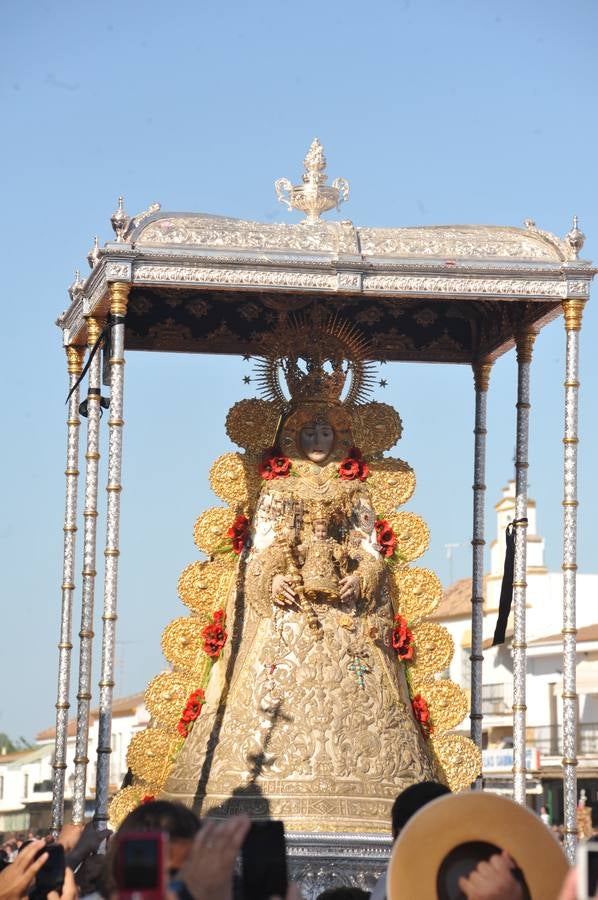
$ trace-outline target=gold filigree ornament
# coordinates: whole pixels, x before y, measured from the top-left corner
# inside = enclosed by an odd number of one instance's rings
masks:
[[[223,555],[214,560],[200,561],[193,562],[183,570],[178,582],[178,594],[182,602],[196,613],[200,620],[199,624],[206,624],[212,611],[216,608],[225,604],[228,594],[227,589],[232,578],[230,562],[235,562],[237,558],[235,554],[230,555],[235,558],[229,561],[228,556]]]
[[[181,742],[180,737],[175,733],[170,733],[163,729],[150,727],[139,733],[133,735],[127,751],[127,764],[135,776],[147,783],[159,786],[163,785],[174,762],[174,756]]]
[[[440,624],[429,622],[425,622],[414,625],[412,629],[415,648],[415,659],[409,666],[416,679],[420,679],[426,676],[443,671],[448,667],[453,656],[454,648],[454,642],[448,630]]]
[[[189,695],[197,686],[189,675],[185,675],[175,672],[163,672],[154,678],[149,684],[145,692],[145,704],[153,720],[170,729],[175,730],[186,702]]]
[[[192,615],[175,619],[164,630],[161,643],[163,653],[168,662],[187,669],[193,669],[196,665],[196,658],[202,646],[201,629],[202,623],[199,617]],[[205,621],[210,617],[207,613]]]
[[[194,541],[199,550],[211,555],[227,545],[227,531],[235,518],[234,513],[231,509],[223,507],[211,507],[200,515],[196,521],[194,529]],[[235,561],[237,557],[232,553]]]
[[[480,750],[470,739],[462,735],[449,734],[439,735],[432,734],[430,741],[440,769],[440,777],[454,793],[468,789],[480,773],[482,763]]]
[[[412,676],[411,689],[414,695],[421,694],[426,700],[434,729],[440,732],[448,731],[461,723],[469,711],[469,702],[466,693],[456,684],[448,679],[436,680],[432,678],[418,679]]]
[[[151,786],[138,783],[119,790],[111,800],[108,813],[110,826],[115,829],[119,827],[128,814],[138,807],[146,796],[153,796],[158,789]]]
[[[244,449],[260,452],[274,443],[280,414],[276,404],[266,400],[253,398],[240,400],[230,409],[226,419],[226,430],[229,437],[233,442]]]
[[[437,608],[443,595],[443,589],[440,581],[434,572],[425,568],[415,567],[413,568],[397,568],[392,572],[390,583],[393,606],[396,612],[404,616],[409,623],[425,617]]]
[[[416,478],[413,469],[403,460],[391,458],[375,459],[370,465],[370,474],[367,481],[367,486],[376,513],[380,518],[385,518],[410,499],[414,492],[416,484]]]
[[[353,432],[355,443],[360,449],[364,455],[386,451],[393,447],[401,437],[402,431],[402,421],[397,411],[388,404],[376,402],[370,402],[356,407],[351,411]]]
[[[406,561],[413,561],[425,552],[429,544],[430,532],[424,520],[419,516],[410,512],[400,512],[387,517],[397,539],[396,550],[400,557]]]
[[[255,503],[261,486],[261,481],[258,469],[258,460],[250,459],[238,453],[227,453],[216,459],[210,470],[209,478],[212,489],[217,496],[229,504],[235,512],[240,512]]]

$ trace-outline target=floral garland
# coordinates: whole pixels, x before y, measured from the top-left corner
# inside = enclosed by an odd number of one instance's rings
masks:
[[[228,635],[224,627],[226,618],[225,609],[217,609],[212,616],[212,622],[203,628],[201,632],[201,636],[203,640],[203,650],[211,659],[216,660],[219,656],[227,640]]]
[[[262,454],[262,460],[259,466],[259,474],[263,480],[270,480],[289,477],[292,469],[292,463],[290,459],[282,454],[278,447],[271,447],[264,450]]]
[[[205,693],[203,689],[199,688],[191,693],[187,699],[185,706],[181,714],[177,727],[178,734],[186,740],[192,728],[194,723],[199,717],[203,705],[205,701]]]
[[[359,480],[363,482],[367,480],[370,472],[368,464],[364,461],[361,451],[354,446],[349,449],[347,457],[343,458],[339,464],[338,469],[338,475],[343,480]]]

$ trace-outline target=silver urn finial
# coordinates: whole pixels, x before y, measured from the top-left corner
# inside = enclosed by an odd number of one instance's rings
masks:
[[[75,279],[71,285],[68,289],[69,296],[73,302],[79,299],[82,295],[84,291],[84,283],[80,276],[80,271],[78,268],[75,272]]]
[[[586,236],[579,228],[579,223],[577,215],[573,215],[573,220],[572,227],[565,237],[566,241],[573,251],[576,260],[585,242]]]
[[[98,239],[98,235],[95,235],[93,244],[87,256],[87,260],[91,269],[93,269],[98,262],[101,256]]]
[[[125,233],[130,222],[130,218],[124,209],[123,200],[122,196],[118,198],[118,207],[111,217],[110,221],[116,236],[116,242],[123,242]]]
[[[275,183],[275,189],[278,200],[283,203],[290,209],[296,209],[306,213],[305,223],[317,223],[320,219],[322,213],[334,208],[338,209],[341,203],[347,200],[349,196],[349,183],[343,178],[336,178],[331,185],[327,185],[326,162],[323,148],[319,140],[315,137],[304,159],[304,173],[302,177],[303,185],[294,185],[286,178],[280,178]]]

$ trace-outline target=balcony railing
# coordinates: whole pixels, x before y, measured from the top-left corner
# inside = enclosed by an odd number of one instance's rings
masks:
[[[512,687],[503,683],[487,684],[482,686],[482,713],[485,715],[497,715],[510,713],[512,704]]]
[[[544,755],[558,755],[562,753],[561,725],[546,725],[545,726],[531,727],[527,728],[526,732],[528,744],[534,746]],[[598,755],[598,723],[579,723],[578,728],[578,744],[577,751],[578,755]]]

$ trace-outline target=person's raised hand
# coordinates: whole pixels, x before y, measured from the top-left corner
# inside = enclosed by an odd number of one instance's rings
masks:
[[[206,820],[195,838],[189,856],[179,871],[179,877],[195,900],[232,900],[232,879],[234,863],[250,827],[250,819],[246,816],[235,816],[224,822],[217,822],[213,820]]]
[[[85,828],[85,824],[64,823],[56,839],[56,842],[62,845],[66,853],[72,851],[79,842]]]
[[[68,866],[65,870],[65,876],[62,891],[60,894],[56,891],[50,891],[47,895],[47,900],[77,900],[78,896],[78,890],[75,881],[73,872]]]
[[[79,839],[72,848],[68,848],[64,845],[67,852],[67,865],[75,869],[88,857],[96,853],[102,842],[108,838],[113,833],[108,829],[97,830],[94,826],[93,821],[89,821],[84,825],[71,827],[79,829]],[[60,836],[57,842],[62,843]]]
[[[48,859],[48,854],[44,851],[36,859],[36,854],[46,846],[46,840],[33,840],[19,853],[14,862],[11,863],[0,872],[0,900],[18,900],[26,896],[34,881],[35,875]]]
[[[468,900],[523,900],[523,890],[521,885],[514,877],[512,872],[515,864],[504,850],[501,854],[495,854],[486,861],[480,862],[467,878],[461,877],[458,883],[459,887]]]

